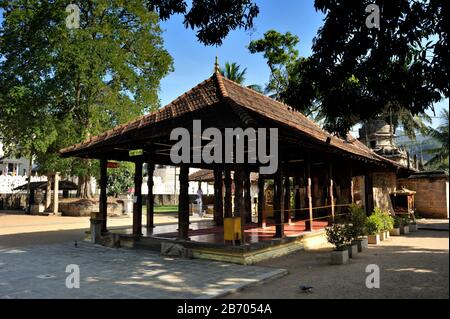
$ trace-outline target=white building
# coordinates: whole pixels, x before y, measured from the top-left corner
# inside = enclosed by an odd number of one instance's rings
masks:
[[[19,176],[27,176],[30,168],[29,163],[29,159],[25,158],[21,158],[7,157],[3,150],[3,145],[0,137],[0,175]]]

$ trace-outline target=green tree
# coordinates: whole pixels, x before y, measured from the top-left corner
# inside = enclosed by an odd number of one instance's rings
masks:
[[[134,186],[134,164],[129,162],[120,162],[120,163],[118,168],[108,169],[107,192],[108,196],[113,196],[117,197],[118,195],[126,193],[128,190]]]
[[[380,7],[380,28],[368,28],[365,21],[369,14],[365,12],[366,7],[375,1],[369,0],[359,1],[347,0],[341,1],[315,0],[315,8],[325,14],[324,24],[319,30],[313,44],[313,55],[306,61],[298,61],[289,77],[289,82],[283,96],[284,101],[301,110],[309,109],[315,105],[319,105],[325,118],[325,127],[330,131],[344,135],[355,123],[378,116],[390,110],[395,114],[405,109],[413,116],[423,113],[443,97],[448,97],[448,2],[438,0],[428,1],[380,0],[374,2]]]
[[[252,41],[249,45],[248,48],[251,53],[263,53],[271,72],[269,82],[266,87],[266,93],[271,94],[277,99],[280,99],[280,94],[285,90],[288,83],[289,72],[298,57],[298,52],[295,48],[299,41],[298,37],[288,32],[284,34],[281,34],[274,30],[269,30],[264,35],[262,39]]]
[[[441,114],[441,119],[443,120],[443,124],[436,129],[430,127],[430,134],[435,140],[439,142],[440,146],[436,148],[428,150],[429,153],[435,155],[424,165],[428,169],[434,169],[449,170],[449,113],[447,109],[444,109]]]
[[[220,69],[220,73],[227,78],[239,84],[243,84],[245,81],[245,77],[247,69],[248,68],[245,68],[241,70],[241,66],[236,63],[236,62],[231,63],[226,61],[225,66],[225,67]]]
[[[239,84],[244,85],[247,68],[240,70],[241,66],[236,63],[236,62],[231,63],[226,61],[225,66],[225,67],[220,69],[220,73],[227,78]],[[247,85],[247,87],[256,91],[262,93],[263,91],[261,86],[257,84],[250,84],[252,85]]]
[[[1,6],[4,10],[4,19],[0,31],[0,98],[2,105],[0,112],[0,127],[9,153],[34,152],[43,173],[59,171],[80,176],[80,196],[85,197],[90,196],[89,180],[96,170],[97,162],[84,159],[61,159],[58,155],[59,149],[82,140],[159,107],[158,92],[160,81],[172,68],[172,59],[163,46],[158,15],[148,10],[144,2],[135,0],[62,1],[17,0],[13,1],[1,1]],[[76,4],[80,10],[80,29],[67,28],[65,7],[69,4]]]
[[[147,0],[146,2],[149,9],[158,13],[161,20],[166,20],[175,14],[182,14],[184,17],[184,26],[193,30],[197,30],[196,34],[199,41],[206,45],[221,45],[223,40],[231,30],[242,28],[246,30],[253,28],[253,19],[259,14],[259,7],[251,0],[195,0],[189,1],[190,5],[189,9],[186,0]]]

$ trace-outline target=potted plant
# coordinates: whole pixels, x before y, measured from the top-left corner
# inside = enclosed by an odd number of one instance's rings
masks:
[[[365,228],[366,214],[363,208],[353,203],[349,207],[350,219],[352,230],[353,235],[353,239],[351,243],[357,245],[358,252],[362,252],[363,250],[368,248],[368,240],[365,236]]]
[[[380,240],[382,241],[387,239],[388,237],[388,232],[390,228],[392,228],[390,217],[388,213],[384,212],[381,208],[377,207],[376,206],[372,215],[376,216],[377,221],[379,224],[379,228]]]
[[[412,219],[411,217],[409,225],[409,230],[410,232],[414,232],[418,231],[418,229],[415,216],[414,214],[411,214]]]
[[[366,231],[368,235],[368,243],[371,244],[379,244],[380,240],[380,233],[382,226],[380,219],[376,214],[372,214],[371,216],[367,217],[365,225]]]
[[[400,232],[401,234],[405,234],[409,233],[409,218],[407,217],[402,217],[401,220]]]
[[[326,228],[327,241],[334,245],[334,249],[331,253],[331,263],[336,265],[343,264],[347,263],[349,258],[348,250],[346,246],[346,226],[339,224],[334,224],[331,226]]]
[[[353,258],[358,252],[358,247],[357,243],[353,241],[356,236],[356,230],[353,226],[352,224],[346,224],[344,225],[345,237],[346,245],[348,250],[349,256],[349,258]]]
[[[400,234],[400,232],[401,218],[397,216],[394,216],[393,221],[393,227],[390,231],[390,235],[393,236],[399,236]]]

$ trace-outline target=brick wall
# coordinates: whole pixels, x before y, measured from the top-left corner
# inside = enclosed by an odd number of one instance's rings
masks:
[[[399,188],[403,186],[409,189],[416,191],[415,200],[416,211],[420,216],[428,218],[449,218],[449,210],[448,206],[449,196],[449,186],[448,177],[443,176],[439,177],[422,175],[417,177],[413,176],[406,178],[398,179],[397,184]]]

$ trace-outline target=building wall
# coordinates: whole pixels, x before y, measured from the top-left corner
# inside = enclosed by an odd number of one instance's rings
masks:
[[[397,183],[398,187],[403,187],[416,191],[415,198],[415,203],[416,211],[420,216],[428,218],[449,218],[449,184],[448,177],[443,176],[439,177],[432,177],[424,175],[421,177],[407,178],[399,179]]]

